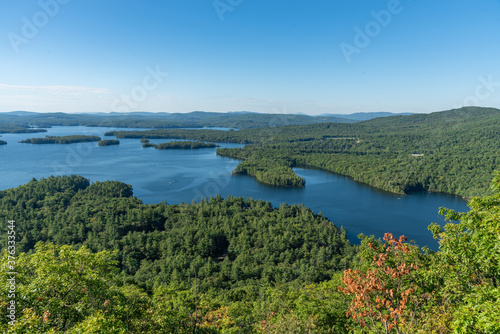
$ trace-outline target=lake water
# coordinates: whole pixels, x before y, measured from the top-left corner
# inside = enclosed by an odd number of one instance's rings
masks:
[[[426,227],[432,222],[444,224],[443,218],[437,214],[440,206],[462,211],[467,211],[466,202],[460,197],[434,193],[422,193],[402,196],[380,191],[347,178],[317,170],[296,168],[296,173],[306,179],[306,186],[302,188],[277,188],[258,183],[252,176],[232,176],[231,171],[238,165],[238,160],[217,156],[216,149],[178,150],[159,150],[152,148],[143,148],[138,139],[120,139],[120,145],[99,147],[96,142],[64,145],[53,144],[43,145],[19,144],[19,140],[36,137],[82,134],[103,136],[106,131],[121,130],[116,128],[53,127],[47,133],[27,134],[2,134],[2,139],[9,143],[0,147],[0,190],[16,187],[30,181],[33,177],[38,179],[52,175],[62,175],[79,174],[93,181],[117,180],[132,185],[136,196],[146,203],[187,203],[218,194],[248,197],[270,201],[275,207],[283,203],[302,203],[317,213],[321,212],[336,225],[346,227],[351,242],[360,243],[356,236],[360,233],[382,237],[385,232],[390,232],[397,236],[404,234],[420,246],[426,245],[435,250],[438,245]],[[242,147],[236,144],[219,144],[223,147]],[[169,141],[159,139],[150,141],[156,143]]]

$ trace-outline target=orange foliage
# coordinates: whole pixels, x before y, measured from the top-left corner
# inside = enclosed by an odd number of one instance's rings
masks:
[[[345,286],[338,289],[348,295],[354,295],[346,316],[350,317],[363,326],[367,326],[378,333],[377,328],[381,328],[382,332],[389,333],[393,330],[397,333],[401,333],[401,326],[404,326],[407,320],[405,314],[410,295],[414,292],[414,288],[404,280],[410,273],[419,268],[414,264],[405,263],[405,255],[410,253],[409,245],[402,243],[407,240],[403,235],[398,239],[394,238],[392,234],[386,233],[384,237],[385,244],[378,250],[371,243],[367,244],[370,249],[379,253],[373,256],[373,269],[368,269],[365,273],[351,269],[345,270],[342,280]]]

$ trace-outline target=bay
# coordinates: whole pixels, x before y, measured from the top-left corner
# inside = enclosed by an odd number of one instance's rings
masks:
[[[328,173],[320,170],[296,168],[296,173],[306,179],[306,186],[302,188],[280,188],[265,185],[248,176],[233,176],[231,173],[240,161],[234,159],[217,156],[214,148],[191,150],[159,150],[152,148],[144,148],[138,139],[120,139],[120,145],[99,147],[96,142],[90,143],[32,145],[18,143],[19,140],[50,135],[56,136],[78,134],[103,136],[106,131],[131,129],[75,127],[53,127],[45,133],[33,134],[3,134],[1,139],[9,143],[0,147],[0,190],[9,189],[27,183],[33,178],[39,179],[53,175],[81,175],[93,181],[117,180],[132,185],[136,196],[148,204],[165,201],[170,204],[188,203],[219,194],[224,197],[231,195],[271,201],[275,207],[282,203],[303,204],[317,213],[321,213],[335,224],[346,228],[351,242],[359,244],[358,233],[382,237],[386,231],[398,236],[403,234],[418,244],[436,250],[438,245],[426,227],[432,222],[444,224],[443,217],[438,215],[439,206],[467,212],[466,201],[458,196],[435,193],[419,193],[402,196],[378,190],[345,177]],[[240,147],[244,145],[220,143],[220,147]],[[150,140],[155,143],[169,141],[164,139]]]

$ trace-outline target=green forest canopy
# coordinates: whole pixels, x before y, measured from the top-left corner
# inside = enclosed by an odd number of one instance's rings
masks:
[[[295,333],[453,333],[482,334],[499,332],[500,302],[500,240],[500,172],[492,182],[493,195],[475,198],[469,201],[470,212],[464,213],[442,210],[448,222],[444,227],[433,223],[429,228],[440,243],[440,250],[435,253],[386,234],[383,241],[361,235],[361,246],[354,248],[345,237],[345,232],[303,206],[284,204],[275,210],[266,201],[216,197],[199,203],[175,205],[160,204],[145,205],[133,196],[131,186],[118,182],[98,182],[91,184],[83,176],[52,177],[0,192],[0,220],[15,220],[15,227],[9,229],[8,224],[0,224],[3,255],[0,260],[2,285],[7,286],[9,260],[6,251],[8,231],[16,231],[16,297],[9,296],[9,289],[0,289],[0,330],[9,333]],[[10,306],[13,299],[16,304],[16,322],[9,324]]]
[[[43,138],[31,138],[20,141],[18,143],[41,144],[67,144],[83,142],[93,142],[102,140],[99,136],[80,135],[71,135],[67,136],[47,136]]]

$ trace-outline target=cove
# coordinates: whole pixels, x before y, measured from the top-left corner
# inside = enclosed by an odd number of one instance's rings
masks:
[[[0,190],[16,187],[30,181],[33,177],[38,179],[52,175],[81,175],[93,181],[117,180],[132,185],[136,196],[148,204],[166,202],[170,204],[188,203],[219,194],[224,197],[231,195],[267,200],[277,207],[282,203],[303,204],[317,213],[321,213],[335,224],[346,228],[351,242],[359,244],[358,233],[382,237],[386,231],[398,236],[403,234],[420,245],[436,250],[438,245],[426,227],[432,222],[445,224],[443,217],[438,215],[439,206],[467,212],[466,201],[457,196],[435,193],[418,193],[402,196],[378,190],[356,182],[349,178],[313,169],[295,168],[296,173],[307,181],[305,188],[276,188],[259,183],[251,176],[231,175],[239,160],[217,156],[215,148],[191,150],[159,150],[152,148],[143,148],[138,139],[120,139],[120,145],[100,147],[95,143],[57,144],[37,145],[16,143],[20,140],[48,135],[58,136],[78,134],[102,136],[106,131],[121,130],[118,128],[54,127],[41,134],[3,134],[1,139],[9,143],[0,147],[0,172],[2,176],[0,183]],[[220,147],[241,147],[242,145],[221,143]],[[149,141],[157,144],[168,140],[156,139]]]

